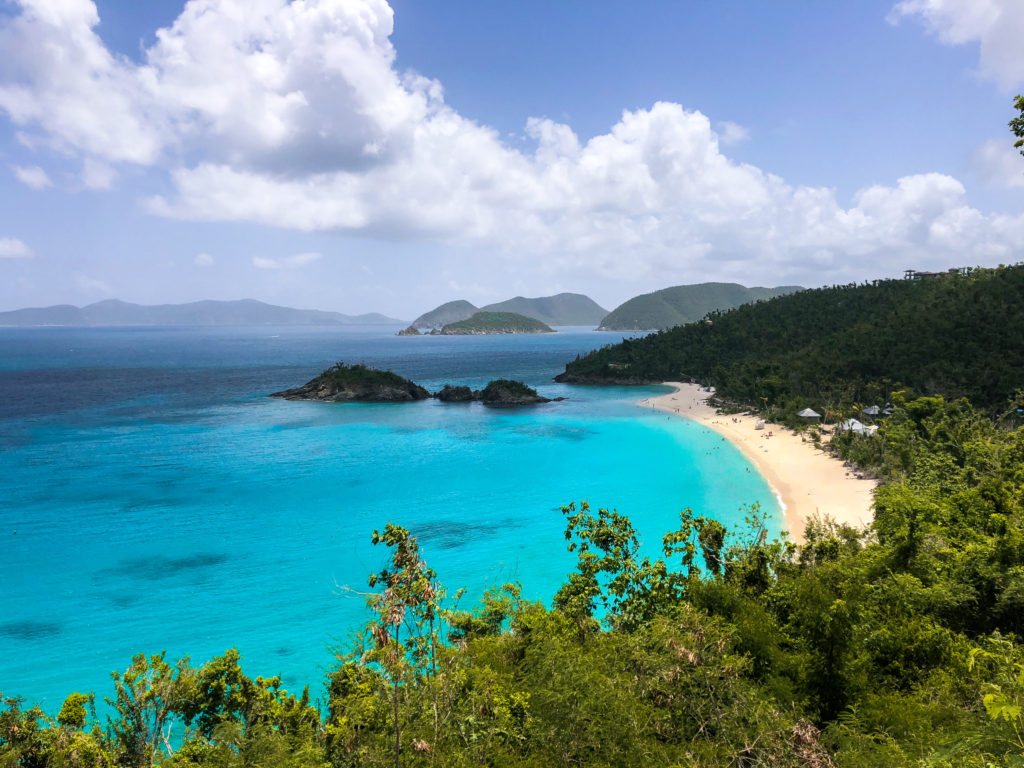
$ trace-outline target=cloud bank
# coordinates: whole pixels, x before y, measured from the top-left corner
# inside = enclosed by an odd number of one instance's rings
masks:
[[[915,17],[921,20],[929,31],[946,44],[956,45],[976,42],[980,44],[980,68],[982,73],[1008,90],[1024,83],[1024,4],[1019,0],[901,0],[889,14],[889,23],[896,23],[907,17]]]
[[[712,275],[746,282],[853,278],[893,272],[896,267],[1013,260],[1024,237],[1024,218],[985,214],[969,206],[962,183],[944,174],[921,174],[862,190],[845,206],[829,188],[797,186],[754,166],[733,161],[721,148],[748,136],[742,126],[722,122],[717,132],[703,113],[665,102],[623,114],[607,133],[582,141],[569,125],[544,118],[528,119],[529,152],[506,145],[496,131],[463,116],[446,104],[440,82],[395,69],[391,8],[382,0],[191,0],[136,63],[110,52],[94,32],[100,18],[92,0],[17,0],[21,12],[0,22],[0,104],[26,145],[79,156],[97,188],[113,184],[116,165],[129,164],[166,170],[172,191],[144,201],[153,214],[185,220],[250,222],[304,231],[339,231],[392,239],[424,238],[482,249],[548,272],[682,281]],[[945,40],[979,39],[994,72],[1017,64],[1021,53],[1004,47],[996,24],[1015,0],[905,0],[892,12],[897,16],[921,15]],[[255,266],[268,269],[302,265],[262,258]]]

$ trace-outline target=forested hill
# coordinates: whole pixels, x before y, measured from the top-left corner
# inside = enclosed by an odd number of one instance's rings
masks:
[[[480,310],[476,306],[465,300],[454,300],[441,305],[430,311],[419,316],[413,321],[412,326],[419,329],[430,328],[440,328],[447,324],[457,322],[468,318]]]
[[[479,311],[495,313],[513,313],[537,320],[545,324],[555,326],[595,326],[609,313],[591,299],[583,294],[562,293],[552,296],[534,298],[516,297],[479,308],[467,301],[461,300],[448,302],[418,317],[412,325],[418,329],[441,328],[446,325],[466,320]]]
[[[526,298],[519,296],[509,300],[485,306],[484,310],[490,312],[512,312],[530,317],[552,326],[595,326],[609,313],[586,295],[571,293],[561,293],[553,296],[534,298]]]
[[[701,319],[709,312],[729,309],[745,304],[772,298],[802,290],[799,286],[783,286],[772,288],[756,287],[750,288],[734,283],[703,283],[699,284],[675,286],[635,297],[623,303],[601,320],[599,330],[650,330],[665,329]]]
[[[692,378],[716,387],[720,395],[747,403],[773,403],[785,409],[883,401],[892,390],[905,387],[917,394],[941,394],[951,397],[966,396],[977,405],[997,408],[1024,385],[1024,337],[1020,332],[1024,318],[1024,265],[946,273],[920,280],[890,280],[809,290],[707,316],[705,320],[598,350],[567,365],[559,381],[581,383],[645,383]]]

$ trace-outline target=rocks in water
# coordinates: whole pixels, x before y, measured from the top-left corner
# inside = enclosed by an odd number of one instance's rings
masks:
[[[551,402],[549,398],[539,395],[535,389],[529,387],[522,382],[513,380],[500,379],[492,381],[480,392],[479,400],[485,404],[502,406],[535,404]]]
[[[438,392],[434,395],[437,399],[443,402],[470,402],[479,398],[479,393],[472,390],[467,386],[453,386],[446,384],[443,389]]]
[[[411,325],[406,328],[397,332],[397,336],[417,336],[421,335],[419,329],[415,325]]]
[[[325,402],[394,402],[426,400],[432,396],[425,388],[392,372],[369,368],[364,365],[349,365],[339,362],[303,386],[274,393],[269,396],[292,400],[301,400]]]
[[[519,381],[501,379],[489,382],[484,389],[475,391],[466,386],[455,386],[447,385],[434,396],[443,402],[465,402],[478,401],[491,406],[510,406],[531,405],[551,402],[551,399],[541,396],[533,389]],[[556,398],[560,400],[565,398]]]

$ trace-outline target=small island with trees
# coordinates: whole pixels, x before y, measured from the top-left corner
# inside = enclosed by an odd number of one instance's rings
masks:
[[[555,333],[556,331],[542,321],[513,312],[501,312],[479,311],[466,319],[446,324],[442,328],[430,331],[428,335],[478,335]],[[407,336],[422,335],[415,324],[399,332],[398,335]]]
[[[273,393],[268,396],[291,400],[308,400],[324,402],[396,402],[424,400],[431,397],[429,391],[415,383],[392,372],[370,368],[362,364],[350,365],[339,362],[302,386]]]

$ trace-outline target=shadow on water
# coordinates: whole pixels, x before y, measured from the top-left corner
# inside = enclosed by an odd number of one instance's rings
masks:
[[[0,624],[0,637],[4,637],[17,640],[28,640],[32,641],[50,638],[59,635],[62,629],[60,624],[52,622],[24,620],[26,621],[17,621]]]
[[[455,521],[438,520],[415,525],[410,528],[411,532],[420,543],[426,543],[444,550],[458,549],[482,538],[495,535],[500,532],[521,524],[513,518],[487,525]]]
[[[142,602],[143,598],[143,594],[129,593],[123,593],[110,596],[110,602],[115,606],[119,608],[131,608]]]
[[[529,425],[518,425],[512,428],[514,432],[533,438],[558,439],[576,442],[584,441],[596,433],[591,430],[581,428],[558,425],[533,424]]]
[[[112,578],[128,577],[148,581],[156,581],[198,572],[221,565],[228,561],[230,557],[227,553],[198,553],[182,557],[170,557],[159,555],[122,560],[116,566],[98,571],[97,576]]]

